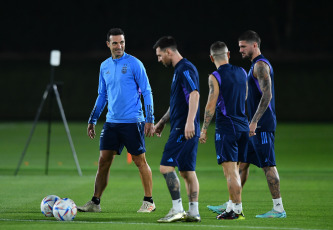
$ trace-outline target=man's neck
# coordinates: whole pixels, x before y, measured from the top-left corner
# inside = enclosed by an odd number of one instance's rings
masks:
[[[227,64],[229,64],[229,62],[225,60],[221,61],[215,61],[215,65],[217,69],[221,66]]]
[[[172,58],[172,66],[175,67],[179,61],[181,61],[183,58],[178,51],[175,51],[173,55],[174,55]]]
[[[251,62],[257,57],[260,55],[261,55],[261,53],[259,49],[258,51],[253,53],[252,57]]]

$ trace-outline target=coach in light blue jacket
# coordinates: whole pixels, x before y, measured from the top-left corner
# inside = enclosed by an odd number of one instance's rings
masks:
[[[88,135],[92,140],[96,135],[95,130],[95,126],[106,104],[108,109],[106,120],[100,138],[100,153],[98,169],[95,181],[95,190],[92,199],[83,206],[77,208],[79,211],[88,212],[101,212],[100,201],[101,197],[107,185],[109,176],[109,171],[115,155],[120,155],[125,146],[139,170],[145,194],[142,205],[138,212],[151,212],[155,210],[155,205],[152,198],[152,173],[145,157],[145,136],[153,136],[154,128],[153,101],[151,88],[149,82],[145,69],[141,61],[134,57],[124,52],[125,48],[125,41],[124,32],[118,28],[112,28],[107,35],[107,45],[110,49],[112,56],[101,63],[99,81],[98,96],[94,107],[88,122]],[[144,118],[141,101],[141,94],[143,95],[144,101],[146,118]]]

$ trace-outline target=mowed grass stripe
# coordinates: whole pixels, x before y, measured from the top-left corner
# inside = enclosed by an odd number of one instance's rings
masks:
[[[207,209],[206,205],[217,205],[224,202],[228,199],[227,187],[221,166],[217,165],[214,147],[214,128],[210,129],[208,143],[204,145],[199,144],[197,167],[197,173],[200,185],[199,206],[202,222],[198,224],[185,223],[159,224],[155,221],[165,215],[171,207],[171,199],[163,177],[159,172],[159,165],[164,146],[169,134],[168,125],[161,138],[146,138],[147,151],[146,155],[153,172],[153,196],[158,210],[148,215],[141,215],[135,212],[141,207],[143,191],[137,168],[132,164],[126,164],[126,149],[121,156],[117,156],[111,168],[109,184],[102,198],[102,213],[79,213],[73,222],[78,224],[63,223],[62,227],[69,229],[96,229],[105,229],[104,223],[109,223],[113,229],[154,230],[192,228],[190,229],[215,228],[246,229],[333,229],[332,209],[333,179],[333,124],[279,124],[276,134],[276,154],[281,183],[281,192],[287,215],[287,219],[259,219],[254,216],[269,211],[272,207],[271,197],[263,171],[251,165],[249,179],[242,192],[243,205],[246,221],[216,221],[216,215]],[[52,124],[52,130],[49,176],[44,175],[47,123],[39,124],[24,159],[28,163],[21,166],[18,176],[13,175],[30,131],[32,123],[0,123],[0,129],[7,135],[2,135],[0,141],[0,215],[1,221],[0,230],[23,228],[38,230],[61,225],[56,221],[43,221],[43,216],[39,209],[40,203],[44,196],[53,194],[73,199],[77,205],[82,205],[91,199],[97,167],[94,163],[98,158],[98,139],[91,141],[86,135],[86,123],[69,123],[69,125],[83,175],[79,178],[62,123]],[[181,190],[184,208],[188,210],[188,200],[183,180],[181,178]],[[97,133],[100,133],[102,122],[97,125]]]
[[[173,222],[175,223],[165,223],[161,224],[157,223],[150,223],[128,222],[123,222],[107,221],[103,222],[93,221],[77,221],[73,220],[75,221],[66,222],[66,224],[80,224],[84,223],[97,224],[111,224],[132,225],[139,225],[160,226],[166,226],[168,225],[172,228],[176,226],[179,226],[183,228],[194,228],[192,227],[201,228],[218,228],[239,229],[268,229],[289,230],[326,230],[328,229],[323,229],[301,228],[286,228],[282,227],[260,226],[241,226],[219,225],[206,225],[198,223],[197,224],[181,223]],[[32,220],[10,219],[0,219],[0,221],[29,222],[50,222],[54,223],[55,222],[63,223],[65,222],[60,222],[56,220]]]

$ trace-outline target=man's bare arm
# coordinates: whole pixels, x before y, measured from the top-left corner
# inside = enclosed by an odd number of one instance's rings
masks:
[[[258,123],[258,122],[266,110],[269,105],[270,101],[272,97],[272,88],[271,83],[270,70],[269,66],[265,63],[261,61],[260,61],[255,64],[253,73],[254,75],[258,80],[261,92],[262,92],[262,96],[258,106],[257,110],[252,119],[251,123]]]
[[[170,106],[164,116],[160,119],[159,123],[164,124],[170,119]]]
[[[159,137],[161,137],[161,135],[167,121],[169,120],[170,116],[170,106],[165,114],[159,121],[155,126],[154,129],[154,133]]]
[[[215,113],[216,104],[219,92],[218,82],[217,81],[214,76],[210,75],[209,80],[209,93],[207,102],[204,115],[204,120],[202,130],[207,130],[210,123]]]
[[[215,110],[218,97],[219,93],[219,86],[217,81],[213,75],[210,75],[208,85],[209,83],[209,93],[207,103],[205,109],[204,119],[203,126],[201,130],[200,139],[199,138],[200,143],[206,143],[207,137],[207,130],[210,123],[215,113]]]
[[[195,129],[194,122],[198,109],[199,100],[200,96],[199,92],[196,90],[195,90],[191,92],[189,96],[189,107],[187,119],[186,121],[184,133],[185,137],[187,140],[192,138],[195,134]]]

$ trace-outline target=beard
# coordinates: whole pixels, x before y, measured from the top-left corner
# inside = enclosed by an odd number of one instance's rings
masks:
[[[115,49],[113,53],[112,51],[112,56],[113,54],[116,58],[120,58],[122,55],[123,57],[124,51],[123,49]]]
[[[244,55],[242,55],[243,60],[244,59],[247,59],[252,60],[253,55],[253,51],[249,51],[248,54]]]
[[[170,59],[168,62],[163,62],[163,65],[168,68],[171,67],[172,67],[172,63]]]

